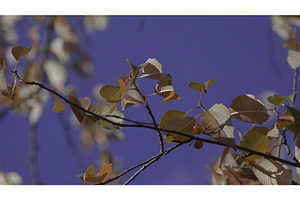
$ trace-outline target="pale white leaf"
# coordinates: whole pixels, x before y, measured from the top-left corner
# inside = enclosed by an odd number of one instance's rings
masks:
[[[46,60],[44,64],[44,69],[49,79],[50,83],[54,88],[54,89],[58,91],[62,91],[64,88],[67,78],[67,72],[65,68],[62,64],[57,61],[53,60]]]
[[[290,49],[288,52],[288,54],[287,60],[288,64],[292,67],[291,68],[295,70],[296,69],[300,66],[300,52],[297,52]]]

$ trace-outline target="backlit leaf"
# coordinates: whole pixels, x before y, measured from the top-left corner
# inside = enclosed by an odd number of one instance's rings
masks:
[[[85,112],[77,107],[71,104],[70,105],[71,109],[80,123],[82,123],[85,115]],[[70,96],[69,95],[68,100],[74,104],[80,106],[78,107],[82,107],[81,102],[76,98],[72,96]]]
[[[283,104],[284,102],[284,101],[288,100],[292,106],[294,105],[293,101],[293,97],[297,92],[297,91],[288,96],[280,96],[276,94],[272,96],[268,97],[267,101],[268,100],[271,103],[277,106],[279,106]]]
[[[166,129],[169,124],[174,120],[178,118],[184,117],[185,116],[185,112],[183,112],[175,110],[167,110],[163,115],[160,121],[160,124],[159,125],[161,129]]]
[[[120,87],[108,85],[106,85],[102,87],[99,92],[101,96],[107,100],[108,102],[112,103],[116,103],[120,101],[121,100],[120,95],[121,94]]]
[[[286,166],[285,165],[281,166],[279,162],[272,160],[265,159],[261,158],[253,161],[250,161],[249,164],[253,172],[262,184],[267,185],[288,185],[292,184],[292,170],[291,170]]]
[[[232,116],[244,122],[256,124],[256,123],[261,124],[265,122],[270,117],[263,103],[250,94],[246,94],[237,97],[233,100],[230,106],[230,111]]]
[[[14,57],[17,61],[23,56],[30,52],[32,48],[32,46],[28,47],[28,48],[21,46],[16,46],[12,48],[12,53]]]
[[[61,102],[57,97],[55,94],[51,93],[54,98],[55,98],[54,105],[53,109],[52,110],[53,112],[58,113],[62,111],[66,108],[66,105],[62,103]]]
[[[196,123],[196,121],[195,117],[190,117],[184,116],[186,117],[177,118],[172,121],[167,127],[168,130],[173,130],[192,136],[194,136],[193,126],[194,127]],[[168,132],[165,132],[166,135],[171,135],[174,139],[175,140],[182,142],[190,138],[184,136]]]
[[[87,109],[90,111],[96,114],[104,117],[116,123],[121,124],[122,124],[124,120],[121,118],[125,118],[124,117],[123,113],[118,110],[117,109],[112,112],[110,112],[110,107],[107,105],[92,105]],[[113,125],[112,123],[105,121],[95,116],[87,115],[88,118],[92,120],[96,123],[100,124],[102,126],[106,129],[120,129],[121,127]],[[119,118],[117,118],[113,116],[121,117]],[[111,116],[106,116],[106,115],[110,115]]]
[[[256,151],[263,153],[264,153],[268,150],[269,146],[269,140],[267,136],[268,130],[269,132],[268,128],[264,127],[253,127],[243,135],[239,144],[243,147]],[[252,155],[246,158],[249,160],[253,160],[261,158],[261,156],[256,155]],[[246,154],[249,152],[245,152],[241,151],[241,153]]]
[[[111,174],[112,170],[112,164],[106,164],[100,171],[97,176],[101,178],[102,180],[101,179],[100,183],[104,182],[107,177]]]
[[[44,69],[46,74],[49,79],[51,86],[55,88],[54,89],[58,91],[62,91],[64,89],[67,78],[67,72],[65,68],[60,62],[53,60],[46,60],[44,63]]]
[[[224,175],[223,170],[222,172],[221,166],[223,162],[223,161],[227,154],[231,151],[230,148],[231,147],[227,147],[223,150],[222,155],[215,163],[214,166],[214,170],[217,174],[222,175]]]
[[[206,130],[207,133],[213,138],[218,141],[236,149],[236,147],[234,135],[234,128],[231,121],[232,118],[228,109],[222,104],[216,104],[210,108],[207,112],[202,113],[200,121]]]
[[[203,83],[194,82],[190,82],[189,85],[189,87],[195,90],[200,92],[204,92],[207,93],[207,89],[214,83],[215,83],[216,79],[210,79],[210,80]]]

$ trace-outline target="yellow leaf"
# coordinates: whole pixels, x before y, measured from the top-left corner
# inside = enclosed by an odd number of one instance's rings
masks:
[[[101,179],[100,183],[104,182],[107,177],[111,174],[112,170],[112,164],[106,164],[100,171],[97,176],[101,178]]]
[[[51,93],[55,99],[54,104],[54,108],[52,110],[53,112],[58,113],[62,111],[66,108],[66,105],[62,103],[61,102],[56,96],[55,94]]]

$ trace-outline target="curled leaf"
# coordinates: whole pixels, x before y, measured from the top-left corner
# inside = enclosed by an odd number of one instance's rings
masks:
[[[261,124],[265,122],[270,117],[268,113],[266,108],[263,103],[250,94],[246,94],[237,97],[233,100],[230,106],[230,111],[232,116],[244,122],[256,124],[256,123]]]
[[[157,60],[153,58],[149,58],[147,61],[139,66],[141,68],[142,72],[142,76],[139,77],[142,78],[144,77],[157,80],[169,80],[169,77],[165,74],[162,71],[162,66]]]
[[[277,125],[278,129],[282,129],[283,128],[291,125],[294,124],[295,121],[293,117],[291,116],[283,116],[278,119],[277,120]]]
[[[156,94],[165,98],[162,102],[166,102],[172,100],[176,100],[181,101],[181,99],[175,91],[172,85],[171,75],[168,74],[167,76],[170,77],[170,80],[160,80],[157,84],[155,88],[155,94]]]
[[[215,163],[214,166],[214,170],[217,174],[222,175],[224,175],[223,170],[222,172],[221,166],[223,162],[223,161],[227,154],[231,151],[230,148],[231,147],[227,147],[223,150],[222,155]]]

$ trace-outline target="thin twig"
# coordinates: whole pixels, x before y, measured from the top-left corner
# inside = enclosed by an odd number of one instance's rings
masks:
[[[289,157],[291,157],[295,162],[296,163],[300,164],[300,163],[296,157],[292,154],[288,144],[287,141],[285,133],[286,129],[284,130],[280,130],[282,137],[283,140],[282,143],[283,144],[285,145],[287,150],[287,155],[288,153]]]
[[[108,180],[100,184],[103,185],[107,184],[113,181],[118,179],[126,174],[131,171],[135,169],[140,166],[145,164],[148,163],[154,159],[155,159],[159,157],[164,156],[171,152],[173,150],[186,143],[188,142],[183,142],[185,143],[180,143],[166,150],[165,151],[158,154],[150,158],[145,161],[142,162],[128,169],[115,177]]]
[[[131,182],[142,172],[148,167],[152,164],[157,161],[163,156],[168,154],[169,153],[173,150],[184,144],[185,144],[191,141],[192,140],[189,140],[178,144],[174,146],[168,150],[164,152],[162,152],[157,156],[153,158],[139,170],[129,179],[124,183],[124,185],[128,185]]]
[[[158,125],[157,124],[154,116],[147,101],[146,100],[145,96],[142,94],[134,80],[133,85],[134,83],[135,88],[140,95],[143,99],[144,100],[146,109],[147,109],[150,116],[154,124],[155,129],[156,127],[157,134],[159,138],[160,144],[160,152],[161,154],[164,150],[164,144],[162,134],[158,129]]]
[[[67,99],[58,93],[48,88],[42,84],[41,83],[33,82],[35,81],[30,82],[23,80],[19,77],[16,71],[12,73],[16,76],[17,76],[19,81],[22,83],[30,85],[35,85],[40,87],[54,94],[59,97],[67,103],[74,106],[83,111],[100,119],[110,123],[111,124],[118,127],[125,127],[140,128],[144,128],[151,129],[157,131],[164,131],[168,132],[187,137],[188,138],[195,140],[199,140],[203,142],[204,142],[221,146],[228,146],[228,145],[217,141],[211,140],[206,139],[193,136],[174,130],[163,129],[154,127],[149,125],[133,124],[124,124],[115,122],[108,119],[83,108],[80,106],[71,102]],[[292,166],[299,167],[300,169],[300,164],[292,162],[273,156],[256,151],[240,146],[237,145],[237,149],[246,151],[255,155],[257,155],[270,159],[275,160]]]

